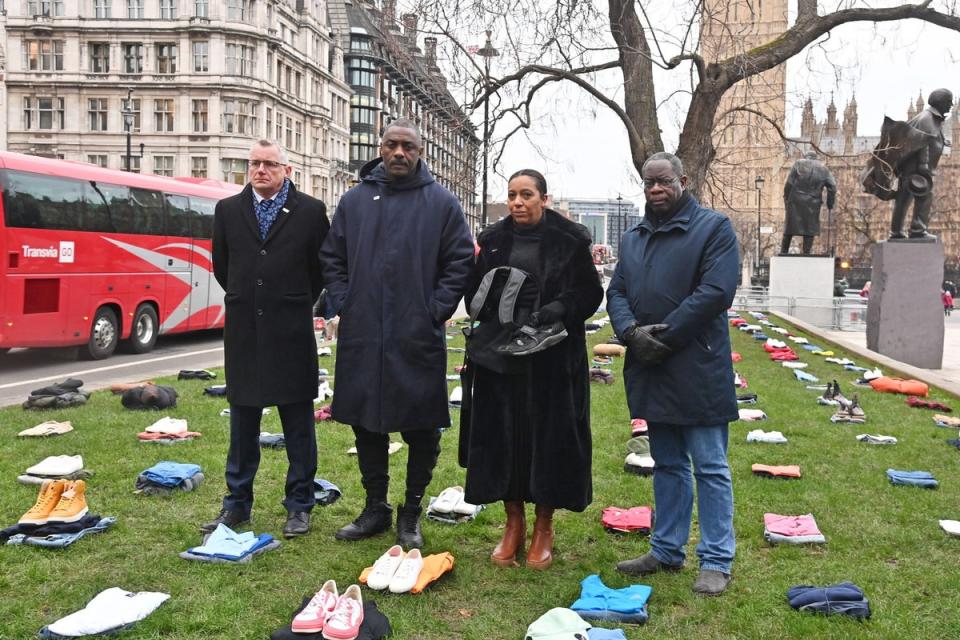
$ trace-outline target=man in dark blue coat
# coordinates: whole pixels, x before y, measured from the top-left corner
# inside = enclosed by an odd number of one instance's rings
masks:
[[[687,180],[679,159],[669,153],[656,153],[641,168],[647,205],[644,219],[624,235],[618,263],[608,290],[608,310],[616,333],[627,346],[624,377],[631,416],[648,420],[651,454],[655,461],[654,492],[657,514],[649,554],[617,564],[618,570],[635,576],[682,568],[691,524],[695,478],[701,537],[696,549],[701,564],[694,591],[706,595],[718,595],[728,587],[735,550],[732,481],[727,460],[728,422],[738,419],[726,311],[734,298],[738,273],[738,243],[729,220],[717,212],[703,207],[684,189]]]
[[[221,523],[233,528],[249,519],[254,498],[253,486],[260,459],[259,434],[263,407],[277,405],[285,438],[288,463],[284,504],[289,514],[283,532],[287,538],[307,534],[310,514],[314,503],[313,481],[318,463],[312,399],[317,395],[318,367],[312,308],[323,287],[318,250],[329,228],[324,203],[299,192],[289,178],[291,170],[284,150],[274,141],[260,140],[252,146],[249,157],[249,182],[241,193],[220,201],[215,209],[212,259],[215,277],[225,292],[224,349],[228,399],[230,403],[230,443],[225,472],[228,491],[220,515],[200,528],[210,533]]]
[[[399,431],[409,447],[405,500],[397,511],[397,541],[405,547],[422,547],[423,539],[420,529],[421,503],[439,454],[440,428],[451,425],[447,401],[445,322],[452,316],[465,290],[474,255],[474,245],[458,199],[436,182],[421,157],[422,139],[413,121],[397,119],[384,130],[379,157],[361,169],[361,183],[342,196],[321,253],[329,314],[339,314],[335,393],[332,405],[333,419],[353,427],[366,503],[359,517],[336,533],[337,540],[361,540],[386,531],[392,523],[392,508],[388,502],[388,433]]]

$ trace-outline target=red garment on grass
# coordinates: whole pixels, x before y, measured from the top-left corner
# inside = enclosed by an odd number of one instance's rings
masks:
[[[325,405],[319,409],[314,412],[315,423],[316,422],[324,421],[332,418],[332,409],[330,405]]]
[[[822,535],[812,515],[788,516],[771,513],[764,513],[764,520],[765,529],[771,533],[787,536],[803,536]]]
[[[649,533],[652,525],[652,508],[645,506],[635,507],[627,509],[612,506],[603,510],[601,520],[604,527],[612,531]]]
[[[788,348],[771,352],[769,356],[772,361],[792,361],[800,359],[795,352],[788,347]]]
[[[933,401],[923,400],[915,396],[909,396],[905,401],[911,408],[922,408],[940,410],[949,413],[953,411],[949,406],[937,401]]]
[[[742,356],[740,353],[736,352],[731,352],[731,354],[732,362],[737,363],[735,362],[739,362],[742,360]]]

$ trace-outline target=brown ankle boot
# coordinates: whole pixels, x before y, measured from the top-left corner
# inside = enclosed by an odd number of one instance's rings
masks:
[[[553,557],[552,553],[554,536],[552,520],[554,509],[537,505],[535,510],[536,516],[530,548],[527,553],[526,564],[528,568],[543,570],[548,568],[552,563]]]
[[[524,548],[526,537],[525,507],[523,501],[505,501],[504,505],[507,517],[502,540],[498,544],[491,555],[492,562],[503,567],[516,566],[516,557],[518,552]]]

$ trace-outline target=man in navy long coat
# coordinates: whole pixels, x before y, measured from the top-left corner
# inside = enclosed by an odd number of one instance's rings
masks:
[[[361,183],[342,196],[321,253],[329,314],[339,314],[336,384],[332,408],[333,419],[353,427],[366,503],[359,517],[336,533],[337,540],[361,540],[386,531],[392,523],[392,508],[388,501],[388,433],[399,431],[409,447],[405,498],[397,512],[397,541],[405,547],[422,547],[423,540],[420,529],[421,503],[439,454],[440,428],[451,425],[447,401],[445,322],[452,316],[463,294],[474,258],[473,244],[461,206],[453,195],[436,182],[421,157],[422,139],[413,121],[397,119],[384,130],[379,157],[360,169]]]
[[[230,403],[230,445],[226,466],[227,495],[220,516],[200,528],[210,532],[221,523],[233,528],[249,519],[254,497],[253,484],[260,460],[259,433],[263,407],[277,405],[285,438],[288,461],[284,505],[289,513],[283,532],[287,538],[308,533],[310,512],[314,505],[313,481],[318,463],[312,399],[317,396],[318,368],[312,308],[323,287],[318,253],[329,228],[324,203],[297,191],[290,179],[291,167],[281,146],[269,140],[259,140],[249,153],[249,182],[241,193],[218,202],[214,216],[213,263],[215,276],[225,292],[226,315],[224,337],[227,396]]]
[[[701,537],[696,549],[701,569],[693,588],[696,593],[718,596],[729,584],[735,550],[732,482],[727,460],[728,422],[738,419],[726,311],[733,301],[738,277],[738,245],[732,226],[726,217],[702,206],[685,190],[686,180],[680,160],[669,153],[656,153],[641,167],[647,206],[643,220],[624,235],[618,263],[608,290],[608,310],[615,330],[628,348],[623,374],[631,416],[648,420],[651,454],[654,459],[654,496],[657,515],[649,554],[617,564],[620,571],[634,576],[682,568],[691,524],[695,478]]]

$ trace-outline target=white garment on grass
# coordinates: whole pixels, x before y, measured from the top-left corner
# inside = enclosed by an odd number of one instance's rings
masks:
[[[59,456],[50,456],[38,463],[26,469],[26,474],[31,475],[56,476],[67,475],[83,469],[83,461],[81,455],[61,455]]]
[[[151,613],[170,597],[169,594],[157,592],[141,592],[133,593],[114,587],[102,591],[89,602],[86,607],[49,625],[48,630],[61,636],[74,637],[102,633],[141,620]]]
[[[860,434],[856,436],[857,441],[865,442],[869,444],[880,445],[895,445],[898,441],[896,437],[883,435]]]
[[[739,409],[739,419],[742,421],[755,421],[766,420],[768,416],[764,411],[757,409]]]
[[[183,419],[172,418],[167,415],[146,428],[146,432],[155,433],[161,433],[170,434],[183,433],[188,430],[188,424],[187,420]]]
[[[781,361],[781,366],[785,368],[794,369],[802,369],[807,367],[808,363],[797,361]]]
[[[960,521],[954,520],[939,520],[939,523],[942,529],[950,535],[960,537]]]
[[[452,404],[459,405],[462,403],[463,390],[461,386],[458,386],[453,389],[449,398],[449,402]]]
[[[786,443],[787,440],[780,431],[776,431],[766,432],[760,429],[751,431],[747,435],[747,442],[778,443]]]

